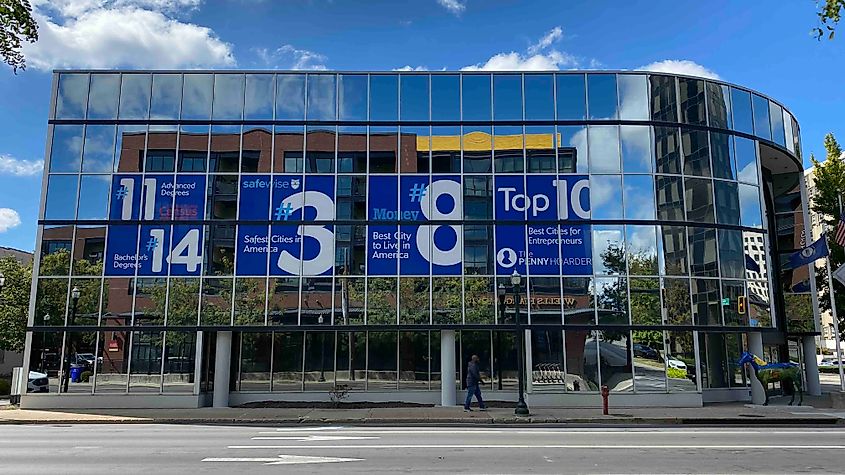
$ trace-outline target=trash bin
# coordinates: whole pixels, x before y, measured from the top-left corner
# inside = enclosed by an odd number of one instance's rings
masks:
[[[70,378],[71,382],[77,383],[81,382],[82,366],[76,365],[71,365],[70,372]]]

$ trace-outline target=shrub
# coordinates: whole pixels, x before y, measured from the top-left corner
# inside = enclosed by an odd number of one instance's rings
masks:
[[[3,396],[10,395],[11,391],[11,381],[8,379],[2,378],[4,379],[0,379],[0,396]]]
[[[93,373],[90,371],[85,371],[80,374],[80,381],[84,383],[88,383]]]
[[[680,379],[684,379],[688,376],[685,370],[676,368],[668,368],[666,373],[669,378]]]
[[[335,384],[329,391],[329,395],[334,406],[337,407],[339,406],[341,402],[349,396],[349,386],[344,384]]]

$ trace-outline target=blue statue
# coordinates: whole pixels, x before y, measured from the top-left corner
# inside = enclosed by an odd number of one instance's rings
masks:
[[[795,398],[795,393],[798,392],[800,396],[798,404],[800,406],[803,401],[803,394],[800,370],[799,365],[792,363],[768,363],[756,356],[746,351],[742,353],[741,358],[738,363],[741,367],[746,364],[750,364],[754,371],[755,376],[762,385],[764,389],[765,401],[764,405],[768,405],[769,401],[768,391],[766,391],[769,382],[783,382],[785,386],[792,389],[792,397],[788,405],[793,405]]]

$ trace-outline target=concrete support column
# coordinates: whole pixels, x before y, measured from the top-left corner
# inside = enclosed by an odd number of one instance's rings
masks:
[[[202,370],[202,364],[204,359],[203,350],[203,339],[204,333],[201,331],[197,331],[196,334],[195,355],[194,368],[194,375],[193,394],[198,395],[201,391],[201,382],[203,377]]]
[[[440,332],[441,336],[440,348],[441,352],[441,406],[456,406],[456,394],[457,390],[455,374],[456,374],[455,353],[455,331],[451,330],[443,330]]]
[[[753,374],[753,370],[750,366],[746,364],[751,387],[751,398],[753,404],[763,404],[765,401],[765,389]],[[747,332],[748,347],[748,351],[754,355],[762,358],[763,353],[762,334],[759,332]]]
[[[804,389],[807,394],[816,396],[821,395],[821,391],[818,366],[818,361],[816,357],[816,342],[814,336],[802,336],[802,346],[804,358],[806,386]]]
[[[525,354],[524,358],[525,366],[524,370],[526,393],[533,393],[533,358],[531,330],[526,329],[524,332],[524,342]]]
[[[213,396],[213,407],[229,407],[229,393],[230,365],[232,345],[232,331],[217,331],[215,354],[215,366]]]

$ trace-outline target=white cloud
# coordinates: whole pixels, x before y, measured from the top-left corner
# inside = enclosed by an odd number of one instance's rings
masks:
[[[419,66],[413,67],[409,65],[407,65],[402,67],[392,69],[395,71],[429,71],[429,68],[426,66]]]
[[[18,226],[22,223],[18,212],[13,209],[7,208],[0,208],[0,233],[6,232],[8,230]]]
[[[466,3],[459,0],[437,0],[437,3],[448,10],[453,14],[457,16],[464,12],[466,8]]]
[[[563,31],[560,26],[556,26],[535,43],[529,46],[524,53],[514,51],[495,54],[485,62],[467,66],[461,69],[466,71],[527,70],[553,70],[578,68],[581,64],[577,57],[552,47],[556,43],[563,37]]]
[[[551,30],[536,43],[532,45],[528,48],[528,54],[534,55],[550,46],[561,39],[563,35],[563,29],[559,26],[557,26]]]
[[[54,1],[38,0],[34,5],[34,15],[39,24],[39,41],[34,44],[25,44],[23,50],[31,67],[42,70],[77,67],[86,68],[107,68],[124,67],[147,68],[186,68],[235,66],[232,45],[224,42],[209,28],[176,19],[174,15],[189,11],[199,6],[202,0],[58,0]]]
[[[462,70],[469,71],[524,70],[558,70],[564,68],[574,68],[578,66],[578,62],[575,57],[567,53],[561,52],[556,50],[552,50],[547,53],[542,53],[531,55],[514,52],[503,53],[499,53],[493,56],[484,63],[480,63],[462,68]]]
[[[324,55],[313,51],[302,49],[298,49],[288,43],[274,50],[269,50],[266,48],[256,48],[254,51],[264,65],[278,67],[284,69],[307,70],[323,70],[327,69],[325,63],[328,58]]]
[[[8,174],[18,176],[30,176],[40,174],[43,169],[43,161],[39,160],[19,160],[10,155],[4,154],[0,154],[0,174]]]
[[[719,75],[713,71],[699,64],[689,60],[663,60],[639,67],[638,70],[643,70],[657,72],[661,72],[701,77],[713,79],[720,79]]]

